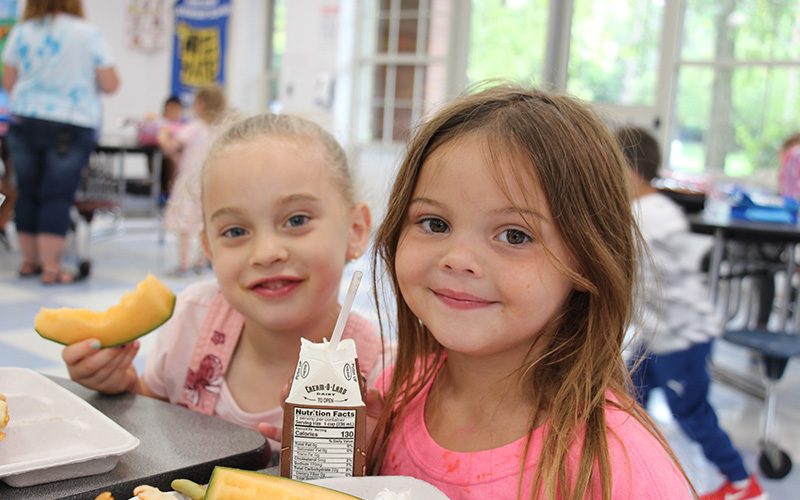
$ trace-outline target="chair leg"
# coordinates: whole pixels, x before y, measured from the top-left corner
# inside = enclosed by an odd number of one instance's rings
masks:
[[[761,450],[759,458],[759,466],[765,476],[774,479],[780,479],[788,475],[792,468],[791,458],[775,444],[773,438],[776,409],[775,387],[779,377],[772,377],[777,373],[782,374],[788,360],[766,356],[764,361],[768,375],[765,386],[766,392],[766,412],[764,418],[761,445]]]

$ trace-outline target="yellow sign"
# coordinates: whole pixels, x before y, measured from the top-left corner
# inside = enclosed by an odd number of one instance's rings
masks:
[[[220,31],[216,28],[194,28],[184,22],[177,26],[177,34],[180,45],[180,78],[181,84],[189,86],[200,87],[213,84],[220,69],[221,53]]]

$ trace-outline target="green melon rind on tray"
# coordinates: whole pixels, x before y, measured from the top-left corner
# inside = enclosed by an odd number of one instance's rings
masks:
[[[101,345],[104,348],[109,348],[127,344],[152,332],[160,327],[172,317],[176,303],[177,297],[173,294],[172,299],[172,303],[169,309],[169,314],[158,323],[146,330],[136,334],[126,339],[111,341],[115,343]],[[49,336],[35,328],[33,329],[43,338],[66,346],[70,344]]]
[[[319,486],[278,476],[274,476],[256,472],[220,466],[216,466],[213,471],[207,489],[205,500],[222,500],[229,499],[245,500],[265,498],[280,498],[290,500],[353,500],[358,498],[342,492]],[[253,490],[255,496],[243,496],[243,492],[233,492],[227,485],[230,479],[239,482],[251,481],[254,488],[262,488]],[[263,496],[269,493],[271,496]],[[261,494],[256,493],[261,490]]]

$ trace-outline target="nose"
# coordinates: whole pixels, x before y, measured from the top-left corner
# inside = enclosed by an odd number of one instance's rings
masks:
[[[283,239],[273,234],[263,234],[256,237],[252,249],[250,261],[251,265],[257,265],[267,267],[277,263],[286,261],[289,256],[289,251],[288,247]]]
[[[478,247],[474,241],[470,242],[467,238],[450,237],[446,243],[446,246],[440,260],[440,267],[448,273],[465,274],[474,277],[479,277],[483,275],[482,265],[480,263]]]

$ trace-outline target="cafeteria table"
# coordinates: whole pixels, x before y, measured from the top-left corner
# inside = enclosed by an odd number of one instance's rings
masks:
[[[728,242],[736,242],[744,244],[769,244],[785,247],[785,254],[791,257],[786,259],[786,277],[778,304],[777,331],[800,334],[800,314],[795,314],[790,328],[789,324],[792,292],[792,277],[797,269],[795,257],[797,246],[800,242],[800,227],[796,225],[749,221],[732,219],[726,220],[716,220],[709,218],[703,213],[688,216],[691,231],[701,234],[713,235],[714,241],[709,268],[709,287],[712,300],[716,306],[719,300],[721,268],[723,264],[725,247]],[[712,363],[710,367],[715,379],[734,387],[760,399],[765,399],[765,389],[763,381],[748,375],[729,370]],[[794,307],[795,311],[800,311],[800,293],[797,297]],[[724,318],[728,318],[726,309]]]
[[[121,457],[116,467],[107,473],[18,488],[11,487],[0,481],[0,500],[47,498],[90,500],[103,491],[109,491],[118,499],[131,498],[134,487],[147,483],[164,491],[171,490],[170,483],[173,479],[184,478],[200,483],[206,483],[215,465],[257,470],[268,467],[271,455],[269,445],[258,432],[209,416],[152,398],[131,394],[111,396],[99,394],[64,378],[50,377],[53,381],[82,398],[139,439],[139,446]]]

